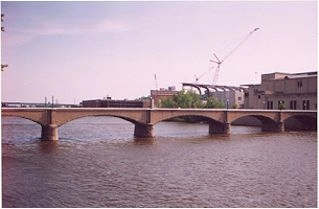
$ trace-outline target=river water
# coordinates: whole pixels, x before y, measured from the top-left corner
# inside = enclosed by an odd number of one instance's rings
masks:
[[[144,140],[133,138],[134,125],[121,119],[109,117],[89,117],[75,120],[58,128],[60,140],[56,142],[40,141],[41,126],[27,120],[7,117],[2,119],[2,207],[9,207],[317,207],[317,132],[260,133],[260,129],[255,127],[232,126],[230,135],[222,135],[208,136],[208,126],[204,124],[191,124],[172,122],[161,122],[155,126],[155,138]]]

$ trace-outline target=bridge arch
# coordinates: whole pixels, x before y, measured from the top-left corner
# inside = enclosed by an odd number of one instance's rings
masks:
[[[296,119],[304,123],[311,120],[313,124],[317,124],[317,111],[302,111],[282,110],[278,111],[274,110],[257,110],[213,109],[175,109],[163,108],[159,109],[155,108],[73,108],[2,108],[2,116],[14,116],[24,118],[39,124],[42,126],[41,138],[43,139],[58,140],[58,127],[75,119],[91,116],[108,116],[120,118],[135,124],[134,136],[148,137],[152,136],[153,126],[160,122],[171,118],[180,117],[186,117],[190,116],[202,118],[209,123],[209,133],[229,133],[230,124],[241,118],[247,117],[252,117],[257,119],[262,122],[262,131],[284,131],[284,123],[292,119]]]
[[[134,136],[141,137],[152,137],[153,135],[153,126],[150,125],[146,123],[145,118],[147,116],[143,115],[143,112],[131,114],[126,112],[123,113],[119,112],[114,112],[110,111],[108,112],[90,111],[83,111],[78,113],[64,114],[59,117],[57,117],[61,119],[58,121],[56,121],[57,127],[59,127],[67,123],[77,119],[88,117],[99,117],[103,116],[108,117],[112,117],[119,118],[132,123],[133,125],[134,123]]]
[[[255,125],[260,126],[262,131],[277,131],[281,129],[282,129],[282,125],[279,121],[277,116],[273,115],[261,114],[257,114],[251,113],[249,114],[244,114],[233,116],[234,117],[231,116],[229,121],[231,124],[238,123],[239,123],[240,120],[240,123],[250,125]],[[252,124],[255,122],[253,121],[249,123],[247,120],[249,118],[257,119],[260,123]]]
[[[5,117],[16,118],[21,118],[26,120],[31,121],[37,124],[42,126],[43,124],[44,126],[43,121],[36,119],[38,118],[31,117],[27,115],[11,114],[13,115],[6,115],[1,117]]]
[[[65,125],[65,124],[78,119],[89,117],[110,117],[119,118],[134,124],[141,123],[131,118],[118,115],[114,114],[97,114],[91,113],[93,114],[87,114],[79,116],[69,117],[68,118],[64,120],[59,122],[57,125],[59,127]]]
[[[256,119],[262,123],[267,122],[265,123],[273,122],[277,122],[275,121],[271,118],[266,116],[258,115],[243,115],[245,116],[237,117],[236,118],[231,120],[230,123],[235,123],[241,120],[241,121],[245,119],[250,118]]]
[[[258,113],[260,112],[250,111],[246,112],[240,111],[229,111],[228,120],[231,124],[232,123],[237,120],[246,117],[252,117],[257,119],[261,121],[262,122],[269,122],[271,121],[276,122],[278,119],[278,115],[274,112],[267,112],[269,113],[262,112]]]
[[[311,115],[299,114],[295,114],[297,115],[292,115],[284,119],[285,129],[289,130],[306,131],[316,131],[317,129],[317,118]]]
[[[128,121],[134,124],[146,124],[147,122],[148,115],[146,111],[142,109],[133,110],[121,109],[114,109],[110,108],[106,109],[98,109],[100,108],[88,109],[82,108],[80,109],[61,109],[52,112],[53,117],[52,115],[53,120],[51,123],[55,124],[58,126],[60,126],[73,120],[85,117],[94,116],[109,116],[123,119],[124,120]]]
[[[2,117],[17,117],[26,119],[34,122],[42,126],[47,124],[48,122],[48,112],[46,111],[35,109],[28,109],[28,111],[18,110],[17,111],[13,109],[6,109],[6,111],[4,112],[2,112]]]
[[[3,116],[1,121],[2,127],[2,140],[5,144],[7,142],[18,141],[20,142],[26,140],[36,139],[40,137],[41,129],[41,125],[38,123],[32,120],[26,118],[15,116]]]
[[[134,132],[134,124],[128,121],[118,117],[108,116],[88,116],[86,117],[78,118],[63,124],[58,129],[59,134],[59,138],[76,139],[86,139],[84,140],[92,139],[102,140],[109,139],[107,140],[122,139],[127,139],[132,137]]]
[[[225,119],[225,115],[224,112],[220,112],[218,111],[214,112],[207,110],[203,110],[193,109],[193,111],[188,111],[192,109],[172,109],[174,110],[166,109],[162,109],[160,110],[155,110],[152,112],[151,123],[152,124],[154,125],[162,121],[180,117],[192,117],[203,120],[204,121],[214,121],[217,123],[224,123]]]
[[[181,121],[190,122],[204,122],[208,124],[209,128],[208,133],[211,134],[224,134],[229,132],[229,128],[230,128],[228,123],[224,123],[219,120],[223,120],[222,119],[217,117],[214,115],[210,115],[205,112],[192,113],[181,111],[182,112],[175,113],[171,113],[160,115],[157,119],[153,124],[154,125],[163,121],[172,120],[177,118],[181,118],[183,120]]]
[[[222,123],[215,119],[205,116],[200,115],[188,114],[182,114],[182,115],[167,117],[163,118],[160,120],[159,120],[154,124],[152,125],[155,125],[161,122],[166,121],[175,121],[180,122],[178,121],[185,122],[191,122],[189,123],[195,122],[207,122],[214,121],[218,123]]]

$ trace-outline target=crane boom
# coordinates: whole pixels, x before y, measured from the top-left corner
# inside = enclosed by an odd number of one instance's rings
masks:
[[[253,33],[260,29],[261,28],[255,28],[255,29],[247,34],[234,48],[222,59],[222,62],[230,56],[242,45],[253,35]]]
[[[214,66],[210,67],[209,69],[198,76],[195,74],[194,75],[195,79],[195,83],[199,81],[199,79],[203,77],[205,75],[211,70],[213,70]]]
[[[251,37],[253,33],[260,29],[261,28],[255,28],[255,29],[251,31],[235,46],[223,59],[219,59],[215,53],[213,53],[215,60],[209,60],[212,62],[217,64],[217,66],[216,70],[214,74],[213,81],[213,85],[215,85],[217,81],[220,69],[220,65],[230,56]]]

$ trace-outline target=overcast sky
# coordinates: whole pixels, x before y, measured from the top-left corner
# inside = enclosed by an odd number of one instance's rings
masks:
[[[195,82],[195,75],[199,76],[206,72],[197,83],[212,83],[214,74],[214,63],[210,62],[214,52],[221,59],[229,54],[238,43],[257,27],[261,29],[252,34],[247,41],[243,44],[222,63],[217,83],[221,85],[236,85],[260,82],[260,75],[264,73],[279,72],[293,73],[298,72],[317,71],[317,1],[271,2],[254,1],[250,2],[229,2],[207,1],[205,2],[1,2],[1,12],[5,14],[3,25],[6,29],[1,34],[1,62],[10,65],[1,73],[2,101],[44,102],[44,98],[53,96],[61,103],[78,103],[86,99],[102,98],[108,95],[115,99],[133,99],[150,94],[150,90],[156,88],[155,73],[159,87],[175,86],[179,91],[182,87],[181,82]]]

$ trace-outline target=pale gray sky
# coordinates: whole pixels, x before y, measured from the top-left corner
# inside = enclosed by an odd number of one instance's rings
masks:
[[[6,31],[1,33],[1,53],[2,62],[10,65],[2,74],[2,101],[18,101],[43,102],[44,98],[54,96],[61,103],[78,103],[85,99],[102,98],[108,95],[115,99],[132,99],[149,95],[151,89],[155,89],[154,75],[156,73],[159,87],[175,86],[181,90],[181,82],[195,82],[194,74],[200,75],[214,65],[210,61],[215,53],[221,57],[225,56],[254,28],[260,28],[233,54],[222,63],[217,84],[234,85],[260,82],[260,74],[278,71],[291,73],[296,72],[317,71],[317,1],[272,2],[263,1],[241,2],[217,1],[199,2],[1,2],[1,10],[5,15],[3,25]],[[212,83],[214,70],[211,70],[200,79],[198,83]]]

